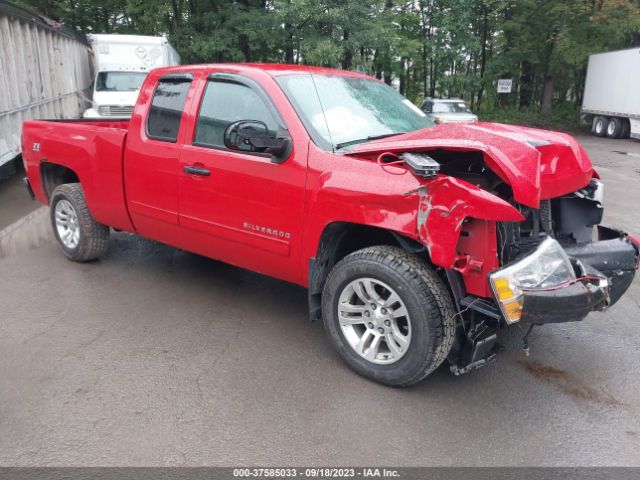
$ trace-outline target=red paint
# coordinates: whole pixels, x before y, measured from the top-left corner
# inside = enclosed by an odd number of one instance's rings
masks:
[[[432,263],[447,268],[452,268],[456,259],[456,247],[465,218],[472,218],[497,221],[521,221],[525,218],[510,204],[478,187],[459,179],[439,175],[438,177],[426,183],[419,204],[418,231],[420,238],[428,248]],[[476,239],[481,242],[492,242],[491,237]]]
[[[40,176],[40,162],[48,162],[68,167],[74,171],[82,183],[86,199],[93,216],[101,222],[116,228],[129,231],[134,229],[130,221],[125,200],[122,169],[125,139],[127,135],[127,122],[68,122],[28,121],[24,123],[22,145],[23,157],[27,171],[36,199],[42,203],[48,204],[48,199],[44,190]],[[40,143],[40,152],[34,152],[34,143]]]
[[[457,246],[457,255],[453,268],[461,273],[464,280],[467,293],[484,297],[491,297],[491,290],[487,278],[491,272],[499,267],[497,252],[496,223],[492,221],[476,219],[469,219],[463,224],[461,234]]]
[[[560,133],[507,125],[487,123],[462,124],[444,123],[431,128],[362,144],[351,150],[352,155],[412,150],[413,151],[426,151],[440,149],[459,151],[483,151],[485,163],[504,181],[512,187],[516,202],[538,209],[540,200],[551,198],[576,191],[588,185],[594,174],[593,168],[587,154],[577,141],[570,136]]]
[[[322,232],[332,222],[348,222],[388,229],[427,245],[433,264],[462,272],[468,292],[490,297],[486,274],[497,266],[495,221],[522,221],[520,213],[507,202],[464,181],[440,175],[430,180],[417,178],[400,165],[382,167],[375,162],[375,153],[442,149],[482,151],[487,165],[512,187],[516,201],[535,208],[540,200],[571,192],[585,186],[595,173],[584,150],[571,138],[563,134],[495,124],[456,125],[448,124],[358,146],[348,154],[337,154],[319,149],[311,140],[296,113],[273,78],[278,75],[304,72],[365,77],[358,73],[320,68],[285,65],[242,65],[230,64],[170,67],[150,72],[144,84],[130,122],[66,122],[26,121],[23,130],[23,151],[28,175],[38,201],[48,203],[39,174],[42,161],[67,166],[80,178],[91,213],[99,222],[216,259],[306,286],[309,260],[316,255]],[[209,74],[217,72],[239,73],[259,83],[273,101],[288,128],[294,146],[290,156],[281,164],[272,163],[268,158],[192,145],[199,105]],[[149,139],[145,132],[146,116],[159,75],[189,71],[194,78],[188,95],[176,144]],[[212,171],[210,177],[197,177],[183,172],[186,165],[204,166]],[[34,151],[33,143],[40,143],[40,151]]]

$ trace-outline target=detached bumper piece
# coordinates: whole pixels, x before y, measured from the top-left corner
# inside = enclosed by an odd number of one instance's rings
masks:
[[[522,289],[522,304],[520,322],[537,324],[573,322],[583,320],[591,311],[602,311],[617,302],[630,286],[638,266],[639,248],[625,233],[603,227],[598,227],[598,240],[593,242],[563,246],[564,251],[570,260],[576,271],[576,279],[562,284],[545,288]]]
[[[630,286],[640,262],[640,239],[628,235],[623,232],[598,226],[596,241],[569,245],[561,245],[549,237],[535,252],[492,273],[490,279],[494,293],[494,302],[474,296],[464,296],[458,300],[460,307],[471,311],[471,324],[469,329],[459,331],[449,357],[452,373],[460,375],[485,365],[496,358],[496,333],[501,323],[524,323],[529,325],[529,332],[534,325],[579,321],[585,318],[591,311],[602,311],[617,302]],[[528,332],[523,339],[523,348],[528,355]]]
[[[625,233],[605,227],[598,227],[598,241],[591,243],[567,247],[564,248],[570,258],[577,260],[583,265],[603,274],[609,280],[609,305],[614,305],[627,290],[632,282],[638,267],[639,253],[640,246],[633,242]]]
[[[547,323],[561,323],[581,320],[590,312],[596,310],[604,310],[607,306],[608,286],[579,282],[556,290],[535,292],[528,292],[524,293],[523,312],[520,322],[540,324]]]
[[[465,374],[482,367],[495,360],[496,356],[495,350],[497,338],[497,329],[486,322],[481,321],[466,332],[459,332],[449,357],[450,361],[450,371],[457,376]]]

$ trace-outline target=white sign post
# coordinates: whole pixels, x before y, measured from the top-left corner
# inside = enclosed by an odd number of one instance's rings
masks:
[[[512,89],[512,84],[513,80],[511,79],[499,79],[497,85],[497,93],[511,93]]]

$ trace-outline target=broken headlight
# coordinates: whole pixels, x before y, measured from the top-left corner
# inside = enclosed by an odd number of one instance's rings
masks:
[[[576,275],[569,259],[564,250],[555,239],[547,237],[534,252],[522,259],[502,269],[493,272],[490,276],[490,282],[496,299],[507,323],[513,323],[519,321],[522,315],[523,295],[526,290],[544,289],[560,285],[576,279]]]

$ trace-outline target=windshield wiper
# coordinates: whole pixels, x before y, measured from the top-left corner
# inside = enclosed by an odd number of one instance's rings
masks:
[[[365,138],[352,140],[336,144],[334,148],[339,149],[356,144],[378,139],[399,135],[406,133],[407,132],[397,132],[393,133],[389,133],[369,136]]]

